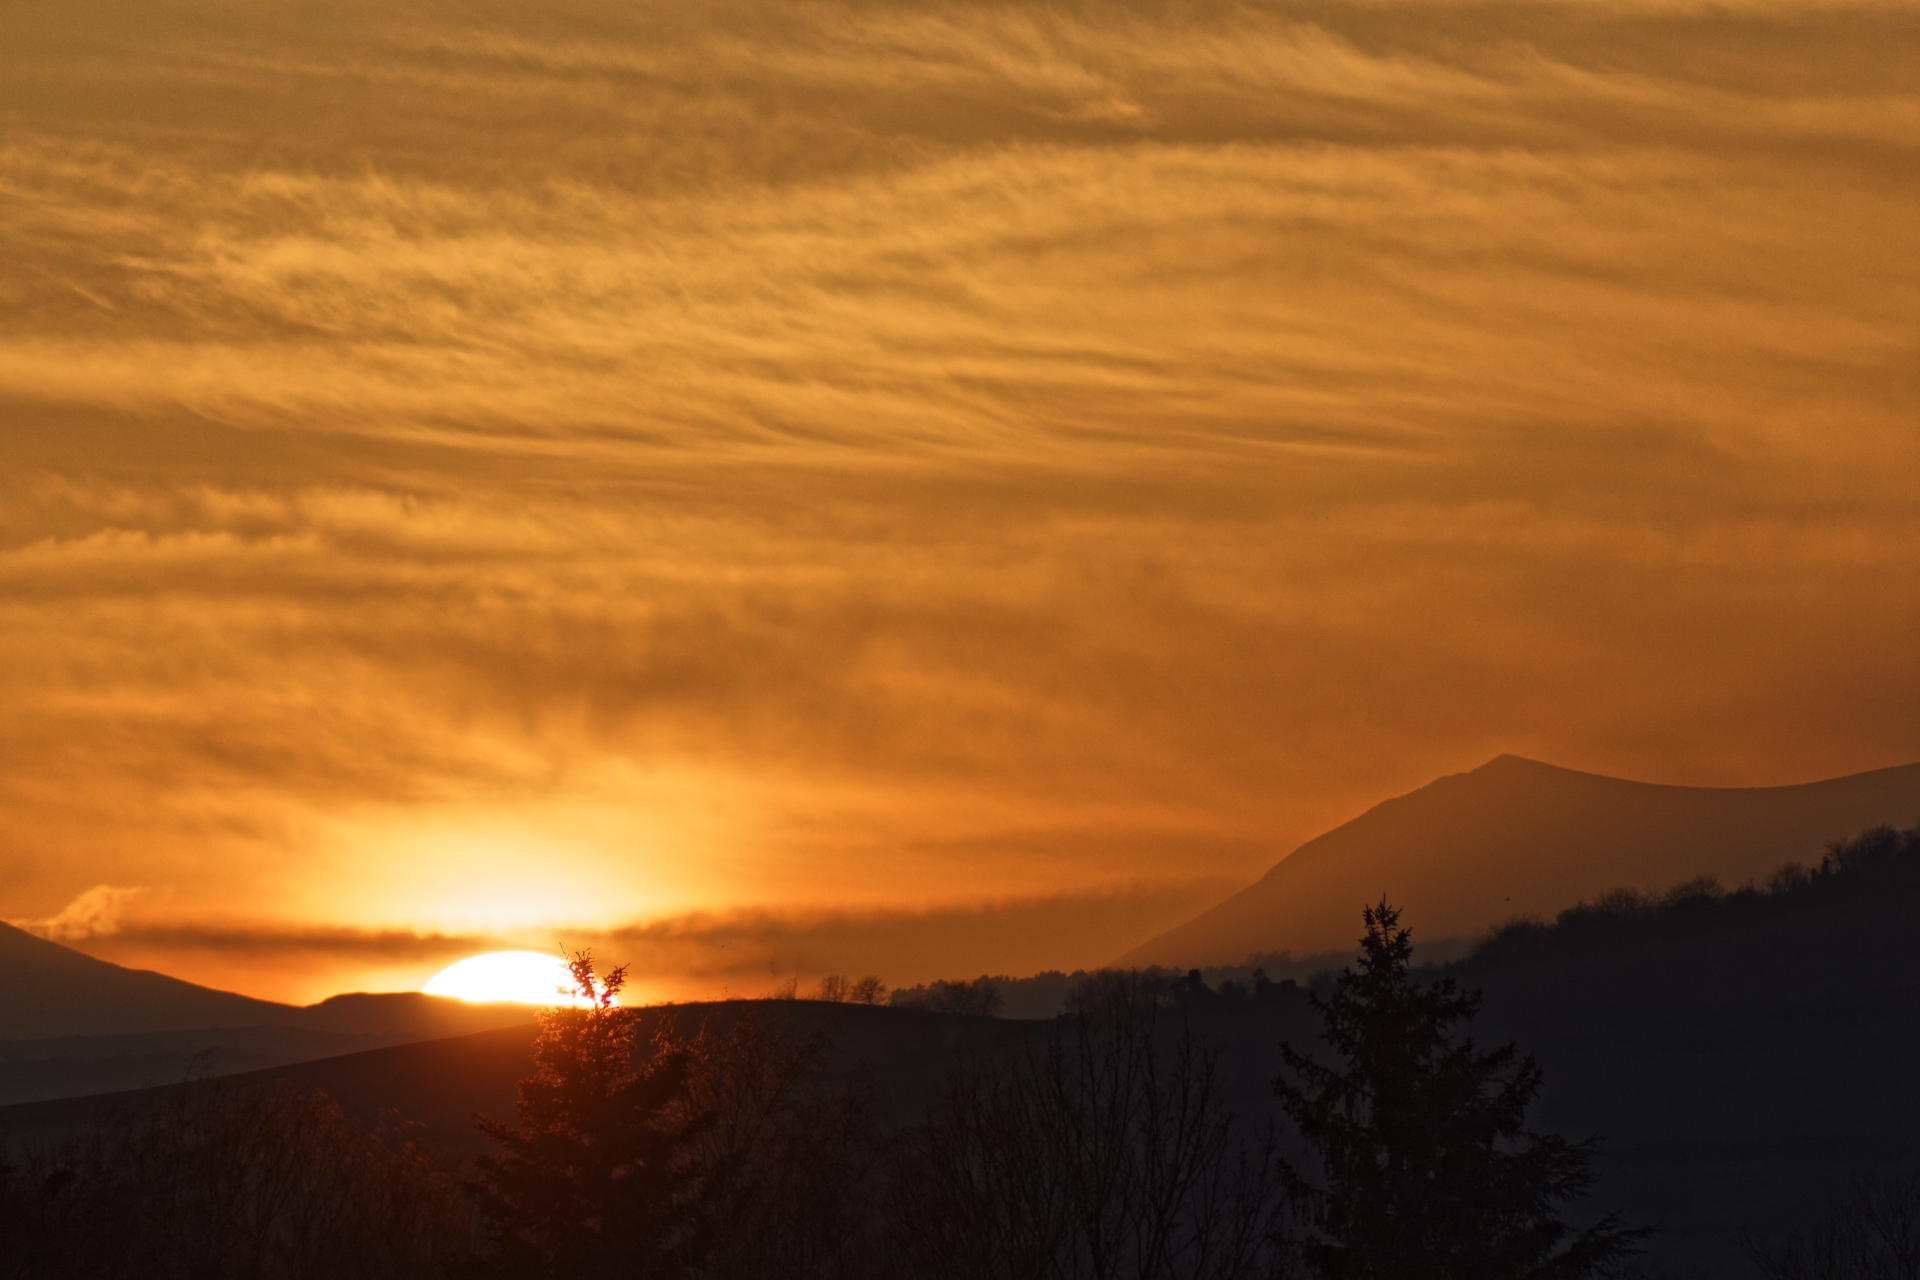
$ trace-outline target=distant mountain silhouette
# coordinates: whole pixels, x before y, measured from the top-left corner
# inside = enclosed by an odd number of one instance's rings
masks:
[[[0,1041],[73,1036],[175,1031],[222,1026],[297,1025],[301,1014],[300,1008],[207,988],[154,972],[129,969],[100,960],[0,922]]]
[[[1250,888],[1119,958],[1120,967],[1240,964],[1252,953],[1287,951],[1299,956],[1351,948],[1359,907],[1384,895],[1403,908],[1416,936],[1430,941],[1478,934],[1519,915],[1550,915],[1568,904],[1619,887],[1664,888],[1698,876],[1715,876],[1731,885],[1766,876],[1786,861],[1817,862],[1825,845],[1878,825],[1909,826],[1920,820],[1920,763],[1819,782],[1772,788],[1699,788],[1632,782],[1504,755],[1473,771],[1447,777],[1383,804],[1296,849]]]
[[[0,1104],[70,1096],[180,1080],[190,1073],[221,1074],[282,1065],[382,1046],[441,1038],[532,1022],[535,1010],[524,1005],[472,1004],[414,992],[340,995],[307,1007],[264,1001],[102,961],[8,925],[0,924]]]
[[[1770,891],[1720,894],[1687,888],[1658,899],[1617,893],[1559,913],[1554,924],[1510,925],[1431,977],[1451,977],[1486,996],[1474,1035],[1484,1047],[1513,1039],[1544,1066],[1546,1083],[1532,1126],[1576,1137],[1604,1134],[1591,1214],[1618,1207],[1632,1220],[1662,1224],[1648,1246],[1663,1275],[1746,1274],[1742,1239],[1802,1229],[1833,1193],[1860,1177],[1909,1167],[1920,1144],[1920,1094],[1910,1086],[1920,1052],[1920,951],[1911,942],[1920,907],[1920,830],[1863,836],[1813,874],[1779,878]],[[1035,1045],[1046,1024],[891,1007],[772,1000],[643,1008],[644,1043],[663,1027],[687,1037],[705,1024],[722,1030],[742,1015],[829,1021],[829,1079],[870,1079],[879,1091],[872,1104],[889,1126],[913,1125],[953,1069]],[[486,1148],[470,1114],[511,1115],[515,1082],[530,1070],[531,1026],[293,1064],[252,1076],[323,1088],[351,1115],[368,1119],[391,1107],[425,1126],[432,1142],[470,1155]],[[1313,1047],[1320,1027],[1303,987],[1292,982],[1211,990],[1176,978],[1167,984],[1169,1034],[1192,1025],[1215,1050],[1219,1098],[1251,1128],[1274,1116],[1281,1043]],[[0,1107],[0,1148],[51,1143],[98,1125],[138,1098],[122,1094]]]

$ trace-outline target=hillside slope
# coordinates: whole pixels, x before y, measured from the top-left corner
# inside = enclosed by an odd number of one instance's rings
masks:
[[[1390,801],[1296,849],[1253,885],[1203,914],[1120,957],[1119,966],[1240,964],[1251,953],[1289,951],[1297,956],[1351,948],[1360,905],[1385,895],[1403,908],[1418,937],[1433,940],[1477,934],[1518,915],[1550,915],[1567,904],[1620,886],[1663,887],[1708,874],[1733,884],[1765,876],[1789,860],[1817,861],[1825,844],[1878,825],[1909,826],[1920,820],[1920,763],[1808,784],[1768,788],[1695,788],[1625,781],[1503,755],[1476,770],[1444,778]]]
[[[1650,1263],[1673,1277],[1750,1275],[1743,1242],[1800,1229],[1857,1179],[1909,1166],[1920,1141],[1920,1095],[1911,1088],[1912,1064],[1920,1055],[1920,950],[1911,942],[1920,912],[1920,831],[1857,840],[1813,876],[1782,880],[1772,892],[1680,893],[1661,901],[1618,895],[1564,912],[1554,925],[1514,924],[1485,941],[1467,959],[1433,972],[1485,993],[1475,1035],[1483,1046],[1513,1039],[1544,1066],[1546,1083],[1529,1124],[1577,1139],[1599,1134],[1598,1184],[1575,1216],[1587,1221],[1610,1208],[1661,1230],[1649,1241]],[[912,1124],[954,1067],[1030,1045],[1047,1024],[799,1001],[647,1008],[644,1040],[669,1023],[679,1033],[744,1016],[831,1020],[830,1077],[850,1080],[864,1066],[892,1125]],[[515,1080],[529,1071],[532,1029],[524,1027],[307,1063],[258,1075],[323,1088],[356,1117],[394,1109],[424,1124],[435,1141],[470,1154],[485,1148],[471,1114],[511,1115]],[[1291,983],[1207,989],[1176,980],[1164,988],[1177,1013],[1162,1024],[1171,1033],[1190,1026],[1216,1049],[1219,1093],[1249,1132],[1278,1117],[1270,1082],[1282,1071],[1280,1043],[1313,1050],[1319,1023],[1302,988]],[[42,1144],[94,1125],[134,1100],[123,1095],[0,1108],[0,1146]],[[1301,1155],[1282,1123],[1282,1154]]]
[[[535,1010],[524,1005],[474,1004],[414,992],[345,994],[304,1008],[206,988],[154,972],[123,968],[0,923],[0,1104],[83,1095],[181,1080],[190,1074],[218,1075],[530,1023]]]
[[[0,1040],[31,1040],[55,1037],[176,1031],[219,1026],[295,1025],[300,1016],[299,1008],[203,987],[154,972],[129,969],[100,960],[0,922]]]
[[[391,1109],[425,1126],[436,1143],[474,1153],[488,1148],[471,1121],[476,1112],[507,1118],[515,1113],[516,1083],[532,1070],[531,1049],[536,1027],[524,1025],[328,1058],[234,1076],[233,1083],[284,1081],[323,1089],[351,1115],[371,1117]],[[831,1044],[823,1065],[836,1077],[869,1068],[894,1124],[915,1120],[955,1064],[1019,1045],[1043,1024],[891,1008],[797,1002],[734,1001],[651,1007],[642,1011],[642,1043],[650,1043],[664,1027],[688,1037],[707,1024],[723,1030],[743,1015],[826,1026]],[[124,1092],[0,1106],[0,1145],[57,1141],[148,1095]]]

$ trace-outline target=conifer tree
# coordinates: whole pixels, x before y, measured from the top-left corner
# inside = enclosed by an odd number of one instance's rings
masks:
[[[590,954],[581,951],[568,960],[579,1006],[543,1010],[533,1054],[537,1071],[518,1085],[518,1125],[478,1116],[475,1122],[502,1150],[477,1161],[481,1177],[470,1185],[496,1245],[496,1273],[512,1277],[594,1280],[601,1276],[644,1277],[677,1273],[670,1263],[688,1228],[690,1192],[694,1177],[681,1153],[702,1122],[685,1107],[691,1062],[685,1050],[671,1049],[636,1065],[637,1011],[617,1005],[625,966],[596,979]]]
[[[1479,993],[1459,991],[1450,979],[1423,986],[1410,978],[1411,934],[1398,926],[1399,912],[1383,901],[1364,910],[1365,932],[1357,965],[1340,973],[1329,996],[1312,995],[1326,1044],[1344,1060],[1335,1067],[1283,1045],[1287,1071],[1274,1084],[1283,1106],[1318,1159],[1322,1186],[1283,1161],[1282,1170],[1302,1230],[1290,1241],[1311,1272],[1323,1280],[1566,1280],[1603,1274],[1633,1253],[1642,1231],[1625,1228],[1616,1214],[1576,1233],[1556,1212],[1590,1188],[1594,1144],[1526,1131],[1524,1114],[1542,1085],[1542,1070],[1512,1045],[1481,1052],[1463,1030],[1480,1008]]]

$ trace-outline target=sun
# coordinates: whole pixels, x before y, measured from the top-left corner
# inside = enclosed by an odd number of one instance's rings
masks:
[[[553,1006],[583,1003],[572,991],[572,979],[566,963],[555,955],[527,951],[507,951],[482,954],[458,962],[441,971],[424,988],[425,993],[473,1002],[506,1002]]]

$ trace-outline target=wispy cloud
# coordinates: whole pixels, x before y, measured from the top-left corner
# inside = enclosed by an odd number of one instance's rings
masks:
[[[1920,613],[1914,369],[1920,321],[1920,113],[1912,13],[1837,0],[1706,8],[1667,0],[1481,4],[1192,5],[798,4],[279,7],[253,14],[186,0],[18,14],[0,93],[0,256],[35,267],[0,278],[0,912],[48,921],[96,884],[153,886],[115,944],[215,964],[208,921],[272,919],[285,974],[483,940],[554,919],[627,939],[656,964],[706,972],[724,950],[776,967],[937,937],[1070,938],[1097,964],[1107,936],[1035,911],[968,916],[979,901],[1187,902],[1126,886],[1240,879],[1374,800],[1506,750],[1676,782],[1780,782],[1920,757],[1910,640]]]
[[[139,887],[101,884],[82,892],[55,914],[45,918],[18,922],[22,927],[54,941],[77,942],[118,933],[124,908],[144,891]]]
[[[606,964],[627,964],[637,988],[652,1000],[769,992],[788,976],[812,979],[833,972],[880,975],[895,985],[1003,971],[1030,972],[1110,961],[1134,941],[1217,900],[1229,884],[1210,880],[1119,887],[1096,893],[986,901],[947,908],[780,912],[758,909],[676,915],[610,929],[573,926],[505,933],[459,933],[274,924],[224,924],[148,918],[99,925],[97,914],[63,933],[38,930],[111,959],[134,963],[165,956],[175,971],[191,974],[251,971],[294,986],[300,998],[317,999],[344,986],[421,985],[447,963],[497,949],[533,949],[561,953],[590,948]]]

